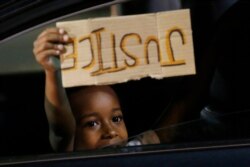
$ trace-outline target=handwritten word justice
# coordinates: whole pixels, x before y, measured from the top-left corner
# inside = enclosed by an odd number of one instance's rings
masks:
[[[193,49],[192,35],[190,15],[190,11],[187,9],[181,10],[163,12],[147,14],[99,18],[78,20],[61,22],[57,22],[57,27],[65,29],[68,33],[70,37],[69,44],[66,45],[66,52],[61,56],[62,81],[64,87],[71,87],[85,85],[93,85],[112,84],[126,82],[132,80],[138,80],[145,77],[160,79],[167,77],[195,74],[195,67]]]
[[[184,46],[186,42],[185,39],[185,35],[180,28],[172,28],[166,31],[165,39],[166,53],[168,61],[164,60],[162,56],[163,49],[160,46],[158,37],[152,35],[147,37],[145,41],[142,41],[142,38],[139,33],[134,33],[132,32],[124,34],[121,39],[117,44],[116,40],[116,36],[114,33],[110,33],[110,37],[112,52],[112,65],[108,67],[104,67],[103,59],[103,55],[102,51],[103,51],[102,45],[105,41],[104,42],[102,38],[102,34],[106,33],[105,27],[100,28],[92,31],[90,34],[78,37],[79,38],[71,38],[71,42],[73,45],[73,53],[64,56],[62,62],[67,59],[73,59],[72,67],[63,68],[63,70],[70,70],[80,68],[84,70],[88,70],[92,68],[97,62],[98,66],[98,69],[91,72],[91,76],[103,75],[101,74],[116,72],[139,66],[143,64],[147,65],[150,64],[149,45],[154,43],[156,48],[157,52],[158,61],[162,67],[167,66],[180,65],[185,64],[185,60],[176,60],[175,58],[171,41],[171,36],[174,32],[178,33]],[[79,44],[84,42],[89,42],[91,57],[87,65],[81,65],[78,60],[79,56]],[[140,62],[138,56],[131,52],[127,47],[127,42],[130,40],[135,40],[139,45],[143,45],[144,51],[144,62]],[[119,66],[118,63],[116,51],[117,47],[115,46],[119,46],[124,55],[124,60],[123,66]],[[97,56],[95,56],[94,52],[94,48],[97,48]],[[133,62],[131,63],[127,62],[129,58]],[[96,38],[95,43],[93,42],[93,38]]]

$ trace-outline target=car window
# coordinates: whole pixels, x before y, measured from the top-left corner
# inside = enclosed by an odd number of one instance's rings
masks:
[[[197,73],[194,75],[165,78],[160,80],[148,78],[144,78],[140,80],[111,85],[119,98],[124,121],[128,132],[128,140],[120,141],[114,144],[105,144],[104,154],[117,152],[117,148],[120,152],[131,150],[143,151],[149,148],[153,150],[179,148],[184,145],[192,147],[200,142],[202,146],[219,145],[237,141],[241,142],[249,139],[249,121],[250,106],[248,101],[249,91],[247,78],[248,66],[247,36],[245,31],[249,26],[244,20],[248,3],[243,0],[219,1],[184,1],[170,0],[166,1],[154,0],[143,1],[139,0],[121,1],[115,6],[110,7],[116,3],[111,3],[84,11],[71,14],[66,17],[65,12],[60,19],[50,19],[38,24],[30,26],[26,31],[18,31],[1,40],[0,47],[0,121],[2,133],[0,139],[1,157],[26,155],[55,153],[49,140],[49,126],[44,106],[45,93],[45,75],[42,67],[37,63],[33,54],[33,43],[37,37],[44,29],[55,26],[56,22],[105,17],[113,15],[130,15],[182,9],[190,9],[191,15],[195,60]],[[147,139],[151,139],[147,146],[141,146]],[[119,121],[122,117],[114,117],[113,121]],[[240,10],[244,16],[236,15]],[[96,154],[92,152],[86,151],[86,154]],[[241,43],[233,43],[236,41],[244,41]],[[97,125],[92,120],[91,125]],[[239,59],[234,56],[241,55]],[[231,24],[230,19],[235,20]]]

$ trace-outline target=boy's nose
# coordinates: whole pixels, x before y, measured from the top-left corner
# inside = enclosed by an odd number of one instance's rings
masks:
[[[118,136],[118,134],[114,128],[110,125],[107,125],[105,126],[103,132],[104,130],[103,138],[106,139],[110,139],[114,138]]]

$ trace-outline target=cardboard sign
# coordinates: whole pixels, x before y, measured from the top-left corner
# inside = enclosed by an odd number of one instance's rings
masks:
[[[111,84],[125,82],[132,80],[137,80],[146,77],[150,77],[160,79],[164,77],[168,77],[195,74],[195,69],[190,14],[189,10],[177,10],[172,11],[149,14],[112,17],[108,18],[101,18],[57,23],[57,27],[61,27],[69,33],[71,42],[66,47],[68,52],[61,56],[62,79],[64,87],[70,87],[84,85],[92,85]]]

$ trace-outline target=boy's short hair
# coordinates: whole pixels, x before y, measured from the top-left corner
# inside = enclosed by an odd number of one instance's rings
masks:
[[[78,86],[76,87],[72,87],[64,89],[66,90],[66,93],[67,97],[71,97],[69,96],[79,91],[87,88],[89,86]]]
[[[69,96],[71,95],[81,90],[81,91],[87,88],[92,87],[99,87],[97,86],[78,86],[76,87],[72,87],[64,89],[66,90],[66,93],[67,97],[71,97]],[[116,96],[117,96],[117,93],[113,86],[109,85],[106,85],[109,87],[114,91]],[[119,99],[118,96],[117,98]]]

